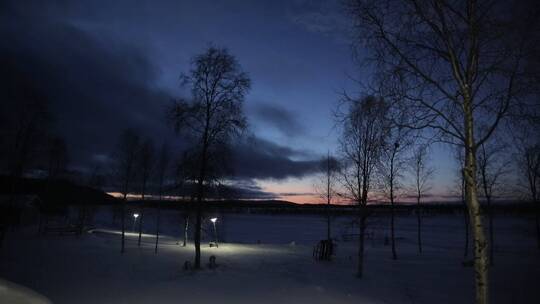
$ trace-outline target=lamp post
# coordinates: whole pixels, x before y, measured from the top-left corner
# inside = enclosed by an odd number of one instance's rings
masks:
[[[133,215],[134,219],[133,224],[133,229],[131,230],[135,231],[135,227],[136,221],[139,216],[139,215],[138,213],[134,213]]]
[[[214,235],[214,240],[217,248],[218,246],[218,242],[217,233],[216,224],[217,218],[215,217],[213,218],[212,218],[209,220],[213,223]]]

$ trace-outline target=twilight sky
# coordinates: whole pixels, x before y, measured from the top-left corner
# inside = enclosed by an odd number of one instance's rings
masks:
[[[7,68],[9,79],[2,79],[3,85],[9,85],[12,79],[25,79],[49,101],[55,120],[54,129],[68,140],[72,168],[83,169],[100,162],[106,168],[121,130],[132,126],[153,139],[157,145],[166,140],[181,148],[181,142],[164,123],[164,109],[173,97],[188,96],[179,86],[178,76],[188,70],[190,58],[211,45],[228,48],[252,79],[252,89],[246,99],[245,110],[253,137],[236,148],[234,168],[240,185],[257,197],[278,197],[297,202],[316,202],[312,194],[317,161],[329,151],[337,151],[337,132],[334,128],[332,113],[341,92],[357,93],[361,90],[351,78],[367,80],[370,72],[354,64],[347,34],[348,22],[336,1],[311,1],[307,0],[285,1],[49,1],[46,5],[37,1],[8,1],[0,5],[0,59],[2,67]],[[434,180],[434,195],[446,195],[454,179],[454,163],[448,150],[437,146],[433,148],[432,161],[437,164],[437,174]]]

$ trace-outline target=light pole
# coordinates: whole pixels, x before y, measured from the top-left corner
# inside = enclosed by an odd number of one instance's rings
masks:
[[[138,213],[134,213],[133,215],[134,219],[133,224],[133,229],[131,230],[135,231],[135,227],[136,221],[139,216],[139,215]]]
[[[216,247],[218,247],[218,242],[217,233],[216,224],[217,218],[215,217],[213,218],[210,219],[210,220],[213,224],[214,234],[214,238]]]

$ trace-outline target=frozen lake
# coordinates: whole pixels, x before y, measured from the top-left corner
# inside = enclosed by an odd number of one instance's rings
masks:
[[[357,241],[343,241],[342,234],[356,233],[357,228],[351,228],[352,217],[333,217],[332,230],[338,246],[335,258],[330,262],[317,262],[312,259],[313,244],[326,237],[326,219],[322,216],[310,215],[209,214],[204,224],[206,242],[212,238],[212,227],[208,217],[218,216],[217,230],[221,243],[219,248],[210,248],[204,242],[202,260],[205,265],[212,254],[216,256],[219,267],[198,272],[184,271],[182,267],[184,262],[193,258],[193,246],[181,247],[175,243],[182,237],[183,217],[180,212],[166,211],[162,213],[163,236],[158,254],[154,254],[155,213],[150,209],[145,212],[143,245],[137,248],[135,234],[129,234],[126,253],[121,256],[118,223],[113,225],[110,214],[104,209],[96,215],[96,232],[79,237],[50,235],[40,238],[31,229],[9,235],[5,248],[1,251],[0,278],[31,288],[56,303],[214,303],[218,302],[229,303],[474,303],[473,268],[462,266],[464,247],[463,217],[459,215],[437,215],[424,217],[423,239],[424,251],[421,255],[417,253],[416,234],[416,217],[401,215],[396,218],[396,228],[398,260],[392,261],[390,247],[384,242],[388,232],[389,217],[371,217],[369,227],[371,238],[366,242],[365,262],[365,278],[355,279]],[[533,217],[495,216],[495,266],[490,269],[492,303],[539,303],[540,291],[537,287],[540,274],[540,252],[536,246]],[[128,231],[133,228],[132,218],[128,217]]]

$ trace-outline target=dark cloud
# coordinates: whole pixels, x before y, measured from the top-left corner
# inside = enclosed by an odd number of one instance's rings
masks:
[[[256,200],[271,200],[280,198],[278,194],[265,191],[251,179],[239,179],[235,178],[222,184],[215,184],[208,189],[206,195],[210,199],[233,199]],[[187,182],[189,183],[184,184],[181,189],[175,189],[174,195],[189,196],[196,192],[197,186],[196,184]],[[108,191],[119,191],[112,187]]]
[[[120,43],[111,36],[87,32],[75,26],[45,14],[37,14],[31,10],[24,14],[17,13],[15,9],[7,10],[11,14],[2,16],[0,23],[0,38],[3,42],[0,47],[1,81],[4,93],[7,89],[14,90],[14,84],[24,82],[24,87],[39,92],[39,96],[48,102],[54,121],[54,132],[65,137],[68,143],[72,161],[79,166],[108,154],[113,149],[119,133],[123,128],[133,127],[149,137],[160,133],[160,140],[171,136],[171,132],[163,122],[164,108],[170,99],[169,94],[154,87],[154,82],[158,73],[146,57],[143,51],[129,45]]]
[[[279,196],[316,196],[317,194],[318,193],[308,192],[284,192],[282,193],[278,193]]]
[[[246,199],[267,200],[278,199],[279,197],[277,194],[264,191],[261,187],[256,184],[253,180],[249,179],[236,179],[228,185],[221,187],[221,194],[220,198],[224,197],[228,197],[236,199]]]
[[[311,157],[311,153],[304,151],[300,151],[258,138],[252,137],[236,147],[233,155],[234,171],[235,176],[242,178],[254,178],[263,179],[267,178],[278,179],[282,179],[290,177],[301,177],[315,173],[318,169],[320,165],[320,160],[305,159]]]
[[[261,122],[265,123],[278,130],[285,135],[289,137],[295,137],[305,135],[307,130],[300,124],[298,115],[284,108],[274,104],[264,103],[259,103],[254,105],[251,111],[254,118]]]
[[[174,135],[164,121],[164,112],[172,97],[167,91],[158,88],[157,83],[161,73],[154,65],[146,49],[120,41],[111,32],[93,31],[69,21],[59,9],[46,10],[43,5],[34,4],[22,9],[18,5],[4,6],[4,13],[0,13],[0,62],[2,69],[0,76],[0,97],[4,98],[6,89],[14,90],[15,83],[22,83],[38,92],[43,99],[48,101],[54,120],[54,132],[64,137],[68,145],[72,167],[85,169],[97,162],[109,164],[120,133],[124,128],[134,128],[145,136],[152,137],[158,146],[162,140],[177,143],[184,141]],[[253,138],[242,143],[233,150],[233,171],[240,178],[279,179],[304,176],[317,171],[318,161],[312,161],[313,155],[307,152],[293,149],[257,138]],[[255,118],[272,125],[290,136],[304,135],[305,129],[299,124],[295,114],[285,109],[269,104],[255,106]],[[255,187],[237,187],[242,195],[254,197],[269,198],[274,196]]]

